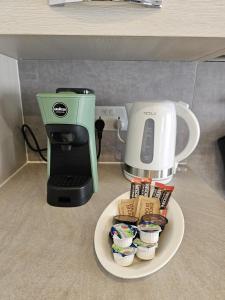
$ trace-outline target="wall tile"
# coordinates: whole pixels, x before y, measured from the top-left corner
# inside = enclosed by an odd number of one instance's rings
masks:
[[[185,63],[175,62],[149,62],[138,61],[134,62],[86,61],[41,61],[23,60],[19,62],[22,95],[25,115],[29,114],[38,114],[39,112],[35,97],[36,93],[42,91],[54,92],[57,87],[87,87],[95,90],[97,99],[97,105],[120,105],[130,101],[140,101],[154,99],[169,99],[177,101],[184,101],[191,104],[192,102],[196,63],[184,62]],[[29,105],[25,105],[28,101]]]
[[[225,63],[221,63],[172,62],[132,61],[94,61],[52,60],[41,61],[31,60],[19,61],[22,96],[25,120],[33,127],[42,147],[46,146],[46,135],[35,96],[39,92],[52,92],[59,87],[86,87],[95,90],[97,105],[122,105],[127,102],[142,101],[150,101],[156,99],[167,99],[187,102],[194,111],[200,123],[201,129],[201,137],[200,142],[196,150],[188,159],[188,164],[212,187],[224,194],[224,173],[216,143],[217,138],[224,135],[225,109],[224,105],[225,93],[224,85],[225,79]],[[115,132],[104,132],[101,161],[123,161],[124,145],[118,141]],[[177,152],[181,151],[186,143],[188,136],[188,132],[185,124],[180,119],[178,123]],[[39,159],[37,155],[29,152],[29,160],[35,160]]]
[[[194,153],[189,160],[190,165],[207,181],[212,188],[217,189],[225,196],[224,189],[225,191],[225,177],[221,157],[217,145],[217,139],[225,134],[225,62],[206,62],[204,63],[199,63],[197,69],[195,90],[194,95],[193,110],[198,117],[201,129],[201,136],[199,145]]]
[[[142,101],[150,101],[156,99],[170,99],[176,101],[184,101],[192,105],[194,84],[196,68],[196,63],[184,62],[177,62],[125,61],[121,62],[113,61],[81,61],[67,60],[63,61],[53,60],[40,61],[32,60],[21,60],[19,64],[21,87],[25,119],[37,130],[37,136],[40,132],[44,132],[43,125],[40,121],[40,114],[35,95],[39,92],[52,92],[59,87],[87,87],[96,91],[96,105],[122,105],[127,102]],[[123,148],[125,147],[118,142],[114,133],[106,132],[103,146],[101,159],[104,161],[115,160],[120,160],[123,154]],[[185,144],[187,137],[187,133],[186,126],[179,122],[178,138],[177,149],[182,149]],[[29,151],[29,159],[33,160],[39,157]],[[108,146],[110,139],[113,139],[113,147]]]

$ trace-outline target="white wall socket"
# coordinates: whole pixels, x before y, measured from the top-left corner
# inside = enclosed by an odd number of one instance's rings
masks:
[[[96,106],[95,111],[95,117],[96,121],[100,116],[104,121],[105,122],[105,126],[104,130],[113,131],[114,131],[117,129],[116,124],[116,122],[119,116],[122,123],[122,129],[120,130],[127,130],[128,122],[127,115],[126,111],[125,106]]]

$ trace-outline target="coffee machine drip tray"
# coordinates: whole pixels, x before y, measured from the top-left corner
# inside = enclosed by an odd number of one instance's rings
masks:
[[[79,187],[79,188],[85,184],[90,177],[86,176],[78,175],[53,175],[55,176],[51,176],[49,180],[49,184],[51,184],[55,186],[66,187]]]
[[[48,184],[48,198],[47,200],[49,204],[54,206],[69,207],[73,207],[82,205],[86,203],[91,196],[93,192],[93,182],[91,177],[86,175],[80,175],[60,174],[60,175],[56,174],[49,177]]]

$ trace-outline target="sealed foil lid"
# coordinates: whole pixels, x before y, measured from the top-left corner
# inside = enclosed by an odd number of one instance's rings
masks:
[[[155,224],[149,223],[145,223],[147,224],[140,224],[138,227],[139,230],[149,232],[159,231],[160,232],[162,231],[160,226]]]
[[[123,223],[118,223],[120,224],[115,224],[115,225],[111,227],[111,229],[110,233],[112,237],[116,235],[119,238],[124,239],[122,238],[127,238],[134,237],[136,235],[137,231],[137,227]]]
[[[112,246],[112,252],[115,253],[121,254],[122,256],[126,256],[131,255],[136,253],[136,245],[132,244],[130,247],[124,248],[118,246],[114,244]]]
[[[142,239],[136,238],[133,242],[134,245],[137,246],[147,248],[157,247],[156,248],[158,247],[158,243],[150,244],[151,243],[146,243],[142,241],[140,240]]]

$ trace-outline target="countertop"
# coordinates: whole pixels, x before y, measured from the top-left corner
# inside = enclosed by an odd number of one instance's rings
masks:
[[[134,61],[138,60],[181,61],[185,60],[190,61],[211,59],[223,55],[225,51],[225,0],[190,0],[186,1],[176,0],[164,0],[161,9],[155,8],[147,8],[140,4],[114,1],[87,1],[79,3],[71,3],[61,7],[50,7],[47,0],[37,0],[33,1],[27,0],[0,0],[0,53],[16,59],[51,59],[102,60],[126,60]]]
[[[164,0],[162,9],[146,8],[140,5],[135,4],[107,1],[100,1],[71,4],[66,5],[63,7],[50,7],[46,0],[37,0],[33,1],[25,0],[1,0],[0,18],[1,22],[0,35],[42,35],[95,36],[134,36],[189,37],[212,37],[225,38],[225,33],[224,29],[225,23],[224,15],[225,9],[225,5],[223,0],[190,0],[186,1],[174,0]]]
[[[129,189],[129,183],[123,178],[120,165],[99,165],[100,189],[85,206],[74,208],[57,208],[49,206],[46,202],[46,164],[27,164],[22,170],[0,189],[0,296],[0,300],[41,299],[73,299],[77,300],[100,299],[114,300],[119,299],[141,299],[145,300],[154,299],[225,299],[225,201],[221,198],[190,170],[176,174],[176,189],[174,193],[174,197],[181,207],[185,218],[185,232],[183,241],[177,253],[167,265],[159,271],[148,277],[137,280],[124,280],[115,278],[106,272],[99,264],[94,252],[93,239],[96,223],[104,208],[117,196]]]

